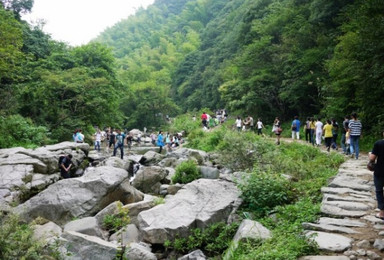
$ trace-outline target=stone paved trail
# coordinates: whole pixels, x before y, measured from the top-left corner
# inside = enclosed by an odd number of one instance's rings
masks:
[[[302,260],[341,260],[358,259],[365,260],[384,259],[384,221],[375,217],[378,211],[375,197],[373,181],[373,173],[366,169],[366,165],[368,161],[368,155],[362,155],[358,160],[350,159],[341,165],[338,173],[334,178],[330,180],[328,186],[322,188],[323,198],[321,207],[322,217],[315,223],[303,223],[307,236],[316,235],[311,238],[316,242],[321,250],[321,255],[317,256],[306,256],[299,259]]]

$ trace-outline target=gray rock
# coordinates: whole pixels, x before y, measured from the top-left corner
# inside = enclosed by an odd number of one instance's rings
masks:
[[[340,226],[353,227],[365,227],[367,226],[366,223],[359,221],[361,220],[347,219],[343,219],[331,218],[323,217],[318,220],[319,224],[323,224]]]
[[[306,256],[299,258],[299,260],[350,260],[350,258],[346,256]]]
[[[346,201],[324,201],[323,200],[322,205],[328,205],[338,207],[342,209],[348,210],[351,211],[366,211],[370,210],[374,208],[372,205],[368,205],[367,203],[354,202]]]
[[[202,176],[202,178],[211,179],[218,179],[220,175],[220,173],[218,169],[213,167],[201,166],[199,166],[199,170]]]
[[[235,235],[233,240],[234,242],[238,242],[245,241],[249,239],[259,240],[263,240],[267,239],[271,237],[271,232],[261,224],[259,222],[247,219],[244,219],[238,229]]]
[[[128,171],[130,166],[130,162],[129,160],[124,158],[123,160],[121,159],[120,158],[120,157],[113,156],[111,157],[110,157],[100,163],[100,166],[106,166],[118,168],[124,169],[124,170]]]
[[[118,249],[117,245],[103,240],[97,237],[85,235],[74,231],[70,231],[62,233],[64,234],[61,236],[67,240],[64,245],[67,251],[71,253],[71,259],[94,260],[110,260],[115,259]]]
[[[372,251],[367,251],[367,254],[366,255],[370,258],[368,259],[374,260],[378,260],[382,259],[381,256],[380,256],[376,253]]]
[[[164,168],[157,166],[151,166],[149,167],[141,167],[137,173],[135,178],[132,183],[133,186],[141,191],[145,193],[155,194],[159,194],[160,192],[160,188],[161,184],[169,183],[168,182],[167,178],[168,173]]]
[[[7,157],[0,158],[0,166],[11,165],[31,165],[33,168],[33,172],[38,173],[47,174],[48,172],[48,166],[39,160],[23,154],[12,154]]]
[[[157,260],[157,257],[152,253],[148,247],[144,246],[140,243],[131,243],[129,247],[127,248],[125,252],[125,256],[130,260]]]
[[[374,243],[373,247],[381,251],[384,251],[384,240],[382,239],[376,239]]]
[[[155,200],[157,197],[149,195],[145,195],[144,200],[139,202],[127,204],[122,208],[128,208],[128,214],[130,218],[132,224],[135,224],[137,227],[139,224],[138,220],[137,218],[140,212],[148,210],[154,207],[155,205]]]
[[[321,207],[321,212],[327,215],[331,216],[350,217],[361,217],[365,215],[366,213],[366,211],[356,211],[346,210],[336,206],[327,204],[322,204]]]
[[[373,189],[372,185],[367,184],[368,181],[366,181],[362,179],[352,177],[336,176],[334,180],[329,184],[329,187],[334,187],[349,188],[361,191],[372,191]]]
[[[209,157],[207,153],[203,151],[185,148],[181,148],[172,152],[169,156],[170,157],[175,157],[179,159],[194,159],[198,164],[199,165],[206,165],[210,166],[208,162],[209,161]]]
[[[61,227],[52,222],[48,222],[42,225],[35,225],[33,229],[34,230],[33,234],[33,238],[37,240],[44,240],[49,241],[52,239],[54,239],[61,236],[62,232],[62,231]]]
[[[31,189],[39,191],[41,191],[48,187],[50,185],[58,181],[60,177],[61,176],[57,173],[58,174],[43,175],[45,174],[33,174],[31,184]]]
[[[362,191],[356,190],[349,188],[331,187],[322,187],[321,190],[322,193],[340,194],[356,194],[363,195],[369,197],[373,196],[372,195],[371,191]]]
[[[128,179],[128,173],[124,170],[116,168],[106,167],[99,167],[95,168],[88,168],[86,172],[82,177],[70,179],[64,179],[51,185],[46,189],[23,204],[15,208],[15,212],[19,214],[27,220],[31,220],[36,217],[40,216],[59,224],[63,224],[76,217],[83,217],[90,216],[96,213],[112,202],[118,199],[122,200],[123,202],[127,199],[125,195],[125,191],[120,186],[124,181]]]
[[[371,245],[369,241],[367,240],[361,240],[363,241],[358,241],[360,242],[356,243],[356,245],[358,248],[362,248],[367,249],[371,247]]]
[[[350,248],[351,248],[353,240],[350,238],[340,235],[322,232],[316,231],[310,231],[305,234],[307,238],[317,243],[318,246],[320,250],[330,251],[335,252],[342,252]]]
[[[120,245],[121,244],[125,246],[130,244],[133,243],[138,243],[140,240],[140,234],[138,229],[135,224],[130,224],[113,234],[111,236],[109,239],[109,241],[118,241]]]
[[[165,204],[159,205],[151,209],[141,212],[138,216],[139,224],[139,228],[142,232],[144,240],[154,244],[163,243],[168,239],[173,239],[177,236],[184,237],[188,236],[190,228],[202,228],[206,227],[210,224],[222,221],[226,221],[233,208],[235,203],[238,198],[239,194],[235,184],[227,181],[219,180],[200,179],[186,185],[178,192],[173,196],[165,200]]]
[[[96,214],[95,217],[97,222],[100,227],[103,227],[103,223],[104,219],[107,215],[117,215],[119,212],[119,204],[122,208],[123,204],[119,201],[114,201]]]
[[[32,178],[33,172],[34,170],[33,165],[24,164],[20,164],[18,165],[4,165],[0,166],[0,188],[5,189],[12,189],[20,187],[25,184],[25,180],[27,179],[28,175],[31,180]]]
[[[163,155],[158,153],[154,151],[147,151],[143,156],[140,161],[141,164],[148,166],[153,165],[161,161],[164,157]]]
[[[344,196],[329,194],[324,194],[323,202],[324,201],[342,201],[357,202],[368,203],[373,207],[376,202],[375,201],[372,197],[373,196],[366,196],[358,195],[352,196],[354,195],[346,196],[344,194]]]
[[[196,250],[182,257],[178,258],[178,260],[205,260],[207,259],[203,252],[200,250]]]
[[[305,229],[312,230],[317,230],[327,232],[344,233],[351,234],[355,234],[360,233],[350,228],[333,225],[325,224],[320,224],[306,223],[302,223],[302,225]]]
[[[103,234],[99,225],[95,217],[85,217],[85,218],[74,220],[70,222],[67,223],[64,227],[64,232],[69,231],[75,231],[86,235],[95,236],[102,238],[104,238]]]

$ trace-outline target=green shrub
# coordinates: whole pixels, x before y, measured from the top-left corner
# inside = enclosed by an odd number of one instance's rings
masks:
[[[213,224],[203,230],[201,229],[192,229],[190,235],[186,238],[177,238],[173,241],[167,241],[163,244],[166,248],[175,250],[177,253],[184,254],[196,249],[197,248],[201,249],[207,256],[211,257],[221,255],[229,246],[240,224],[236,223],[229,225],[222,222],[217,223]]]
[[[9,215],[5,216],[0,213],[0,259],[4,260],[25,259],[47,259],[51,258],[56,259],[62,259],[57,249],[58,248],[48,247],[40,241],[35,240],[33,237],[33,230],[32,225],[22,223],[17,215]]]
[[[50,142],[48,135],[48,131],[45,127],[41,126],[35,126],[31,119],[22,117],[21,115],[12,115],[7,117],[1,117],[0,124],[0,130],[1,134],[0,139],[0,148],[7,148],[21,146],[28,148],[32,148],[44,145]]]
[[[117,204],[118,209],[118,213],[113,215],[106,215],[103,220],[103,224],[104,228],[113,233],[119,230],[124,227],[130,223],[130,218],[128,214],[129,210],[128,208],[123,208],[122,202]]]
[[[243,199],[243,207],[257,214],[258,217],[263,216],[273,209],[276,206],[285,204],[290,202],[293,198],[289,181],[282,177],[278,175],[274,174],[253,172],[247,177],[239,182],[238,186],[242,192],[241,196]]]
[[[175,183],[180,183],[185,184],[193,181],[201,177],[201,174],[200,174],[195,161],[191,160],[188,160],[181,163],[176,167],[174,176],[172,178],[172,182]]]

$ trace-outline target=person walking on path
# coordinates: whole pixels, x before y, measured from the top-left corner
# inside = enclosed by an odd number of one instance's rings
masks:
[[[273,124],[272,132],[274,132],[276,136],[277,139],[276,142],[277,145],[280,145],[280,136],[282,131],[280,121],[278,117],[276,117]]]
[[[339,125],[335,118],[332,118],[331,122],[332,124],[332,133],[333,137],[332,138],[332,143],[331,147],[336,150],[338,150],[337,143],[338,133]]]
[[[70,178],[70,174],[69,172],[72,166],[72,154],[68,154],[64,156],[63,156],[60,163],[59,162],[61,177],[65,179]],[[60,161],[60,158],[59,159]]]
[[[310,117],[307,117],[307,119],[304,126],[305,136],[306,143],[307,142],[311,143],[311,133],[310,135],[311,130],[310,125],[311,121]]]
[[[349,120],[349,116],[345,116],[344,120],[342,124],[343,128],[342,126],[341,144],[342,149],[344,154],[347,154],[346,141],[346,134],[348,131]]]
[[[162,134],[162,131],[159,131],[159,133],[157,137],[157,146],[159,146],[159,153],[161,154],[163,146],[164,146],[164,138]]]
[[[322,136],[323,128],[323,124],[320,119],[320,117],[315,124],[316,132],[316,145],[319,146],[321,145]]]
[[[379,212],[376,216],[376,217],[381,219],[384,220],[384,194],[383,190],[384,184],[384,140],[378,140],[380,141],[376,141],[370,154],[369,155],[369,159],[371,163],[375,163],[374,169],[369,169],[374,171],[374,181],[376,196]],[[382,133],[384,138],[384,130]]]
[[[207,112],[203,112],[203,114],[201,116],[202,123],[203,127],[208,128],[208,127],[207,123],[208,117],[206,113]]]
[[[121,159],[123,159],[124,153],[124,144],[125,134],[120,132],[122,131],[119,128],[117,131],[117,134],[115,138],[115,144],[114,149],[113,156],[116,156],[117,149],[120,148],[120,153]]]
[[[350,134],[350,144],[351,156],[353,159],[354,155],[357,160],[359,156],[359,140],[362,133],[362,125],[360,121],[359,121],[357,117],[357,113],[353,112],[351,116],[352,118],[350,121],[348,126]]]
[[[258,135],[262,135],[262,130],[264,127],[264,126],[260,118],[258,118],[257,125],[257,131],[258,129],[257,133]]]
[[[333,136],[332,132],[333,128],[331,121],[332,120],[327,120],[326,123],[323,128],[323,132],[325,140],[325,144],[328,152],[329,152],[332,144],[332,140]]]
[[[295,116],[293,121],[292,122],[291,128],[292,132],[292,139],[295,139],[295,136],[298,141],[300,138],[300,122],[298,118],[298,116]]]
[[[316,123],[314,118],[312,117],[310,120],[310,142],[313,146],[315,143],[315,133],[316,127],[315,123]]]
[[[238,116],[235,122],[236,127],[239,133],[242,129],[242,121],[240,117],[241,116]]]

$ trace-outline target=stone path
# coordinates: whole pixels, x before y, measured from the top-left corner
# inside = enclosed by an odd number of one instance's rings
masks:
[[[318,245],[322,255],[316,256],[306,256],[299,259],[302,260],[344,260],[354,259],[369,260],[384,259],[384,221],[375,217],[378,211],[375,197],[373,181],[373,173],[366,169],[366,165],[368,161],[367,155],[361,155],[358,160],[350,159],[340,166],[338,174],[330,181],[328,186],[322,188],[323,198],[321,206],[322,217],[315,223],[303,223],[303,226],[306,230],[306,236],[315,241]]]

